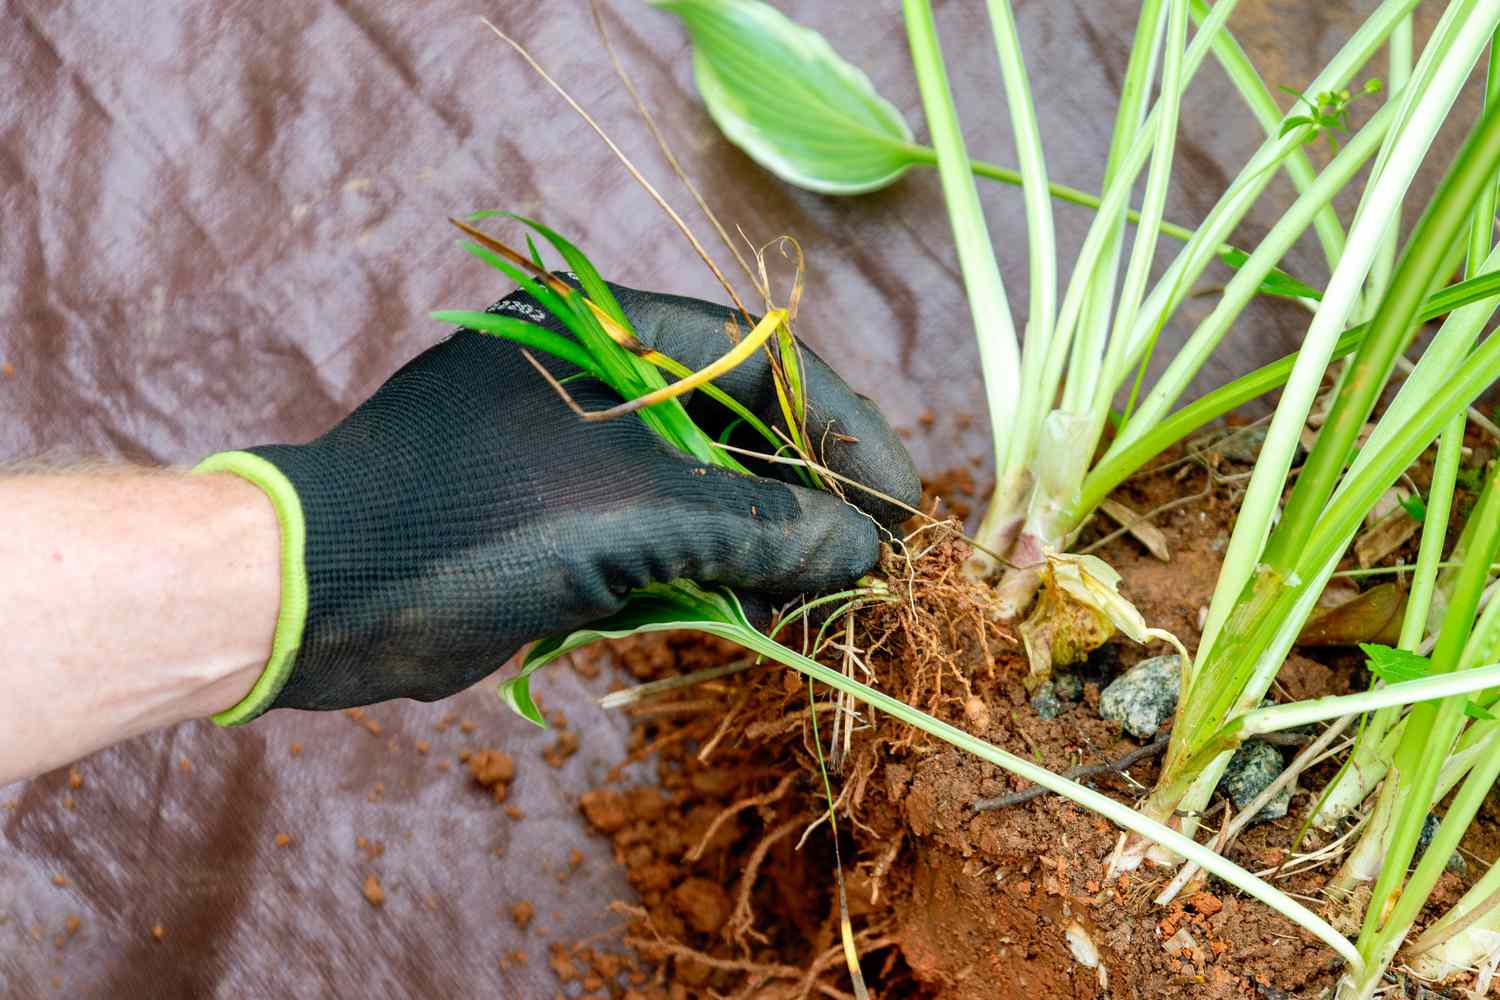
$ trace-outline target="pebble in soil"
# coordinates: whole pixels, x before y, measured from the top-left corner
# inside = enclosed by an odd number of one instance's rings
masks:
[[[1284,768],[1282,753],[1275,747],[1260,740],[1251,740],[1242,745],[1231,757],[1219,785],[1219,790],[1230,798],[1237,809],[1244,809],[1278,777]],[[1279,819],[1287,814],[1293,791],[1293,783],[1289,783],[1260,810],[1252,821],[1256,823]]]
[[[1042,720],[1051,720],[1057,718],[1066,708],[1066,703],[1079,701],[1083,694],[1083,686],[1081,680],[1073,673],[1060,671],[1053,674],[1051,678],[1040,685],[1030,699],[1031,707]]]
[[[1066,702],[1077,702],[1082,699],[1084,691],[1083,680],[1074,672],[1058,671],[1052,675],[1051,684],[1057,697]]]
[[[1436,835],[1441,823],[1440,817],[1433,813],[1429,813],[1425,818],[1416,847],[1414,861],[1422,857]],[[1467,864],[1461,854],[1455,851],[1448,860],[1446,866],[1447,870],[1461,875],[1467,872]]]
[[[1099,708],[1100,717],[1120,722],[1130,735],[1143,740],[1151,739],[1175,711],[1179,694],[1180,678],[1179,657],[1176,653],[1144,660],[1132,667],[1109,684],[1101,694]]]
[[[1030,699],[1030,705],[1039,717],[1044,720],[1054,720],[1065,710],[1053,680],[1047,680],[1040,685]]]

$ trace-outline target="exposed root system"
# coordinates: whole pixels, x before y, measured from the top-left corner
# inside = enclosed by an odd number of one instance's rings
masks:
[[[626,708],[636,719],[631,760],[655,759],[660,789],[607,786],[595,792],[619,808],[585,813],[614,848],[639,894],[641,907],[624,909],[626,940],[649,975],[627,1000],[755,999],[855,996],[840,939],[840,871],[860,968],[872,998],[996,999],[1318,996],[1338,975],[1333,954],[1278,915],[1211,880],[1195,880],[1166,907],[1153,902],[1174,873],[1135,871],[1110,884],[1103,875],[1119,831],[1090,813],[865,708],[775,665],[758,665],[686,685]],[[885,554],[878,576],[885,582],[809,621],[793,618],[778,638],[956,726],[1129,801],[1155,779],[1159,746],[1132,741],[1096,713],[1101,687],[1130,662],[1154,652],[1122,639],[1106,643],[1075,672],[1081,694],[1052,719],[1039,718],[1025,685],[1026,659],[1015,636],[994,619],[993,593],[961,571],[969,549],[951,527],[933,521]],[[1121,537],[1104,548],[1143,615],[1189,639],[1213,582],[1232,501],[1209,482],[1200,508],[1163,526],[1174,558],[1167,568]],[[1332,865],[1291,851],[1308,795],[1299,791],[1290,817],[1242,829],[1226,850],[1232,859],[1304,897],[1317,897]],[[715,638],[675,634],[622,640],[588,655],[614,659],[641,682],[688,674],[743,659],[742,652]],[[1340,692],[1363,682],[1356,659],[1329,654],[1326,665],[1295,655],[1283,675],[1295,696]],[[1138,509],[1151,509],[1185,488],[1161,474],[1126,497]],[[1337,764],[1331,760],[1309,770],[1305,788],[1317,788]],[[1212,839],[1226,822],[1217,801],[1202,834]],[[837,823],[828,823],[825,765]]]

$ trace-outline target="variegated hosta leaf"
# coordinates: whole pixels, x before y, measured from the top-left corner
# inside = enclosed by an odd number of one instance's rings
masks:
[[[915,161],[911,130],[897,109],[876,92],[865,74],[839,56],[819,33],[795,23],[761,0],[651,0],[653,5],[672,12],[683,21],[693,39],[695,80],[708,112],[727,137],[761,165],[792,184],[826,194],[857,194],[890,185]]]

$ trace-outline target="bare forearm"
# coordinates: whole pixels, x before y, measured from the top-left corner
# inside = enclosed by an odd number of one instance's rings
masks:
[[[60,765],[114,742],[174,722],[203,717],[235,703],[251,688],[269,655],[279,601],[278,527],[272,508],[260,489],[236,477],[135,470],[0,476],[0,550],[0,784]]]

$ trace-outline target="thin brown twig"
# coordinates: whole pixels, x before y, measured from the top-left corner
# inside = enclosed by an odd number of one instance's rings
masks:
[[[1074,781],[1106,774],[1121,773],[1137,762],[1163,753],[1169,744],[1169,735],[1162,735],[1150,744],[1133,750],[1110,762],[1076,767],[1065,772],[1062,776]],[[984,811],[1008,807],[1024,803],[1048,793],[1048,789],[1038,785],[1033,785],[1025,789],[1005,795],[977,801],[971,807],[976,811]]]

